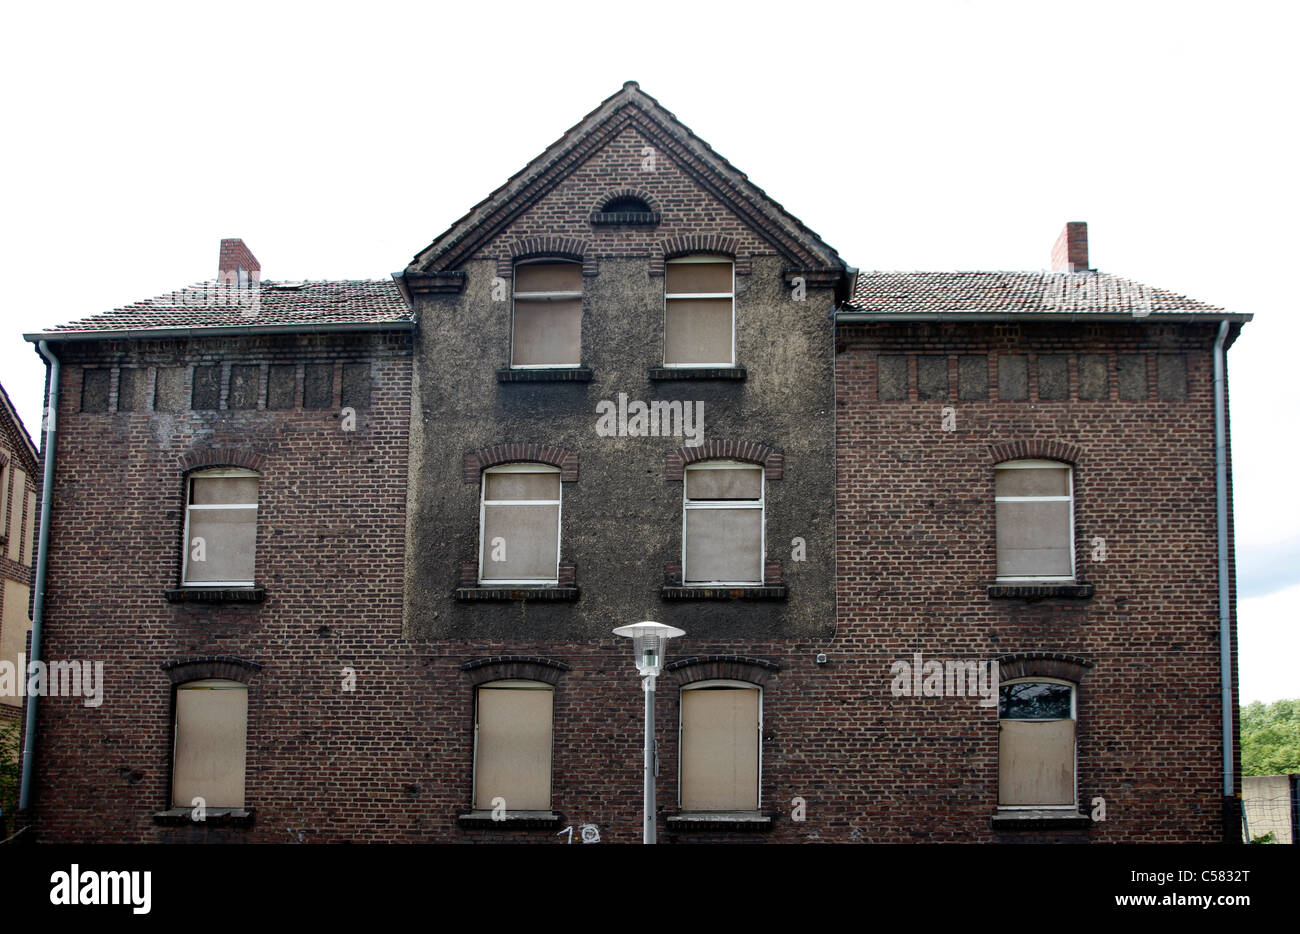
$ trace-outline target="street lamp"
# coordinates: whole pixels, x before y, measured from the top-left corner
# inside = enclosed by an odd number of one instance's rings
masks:
[[[655,787],[656,761],[654,737],[654,703],[655,679],[662,670],[668,639],[685,635],[684,630],[652,621],[645,621],[613,629],[614,634],[631,638],[633,642],[634,663],[642,679],[642,686],[645,693],[644,790],[644,824],[643,843],[656,844],[656,816]]]

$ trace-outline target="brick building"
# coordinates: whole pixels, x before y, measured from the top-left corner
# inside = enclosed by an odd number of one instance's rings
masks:
[[[1245,317],[1088,269],[1083,225],[1067,227],[1054,273],[862,274],[631,82],[384,282],[271,282],[241,241],[223,241],[218,281],[37,334],[60,364],[43,657],[104,660],[104,704],[40,697],[31,821],[40,840],[552,841],[568,825],[613,842],[640,839],[642,692],[614,626],[649,618],[684,628],[659,686],[661,841],[1217,840],[1224,831],[1215,532],[1214,343],[1232,340]]]
[[[3,582],[0,594],[0,663],[7,662],[17,671],[21,666],[20,655],[25,655],[31,622],[30,612],[32,577],[36,535],[35,520],[40,484],[36,449],[4,390],[0,386],[0,538],[0,578]],[[22,694],[15,679],[13,684],[5,683],[0,689],[0,721],[17,721],[21,718]]]

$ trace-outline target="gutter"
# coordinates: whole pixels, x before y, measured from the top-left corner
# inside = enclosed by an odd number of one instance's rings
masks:
[[[908,312],[869,312],[839,311],[836,316],[836,321],[846,323],[865,322],[922,321],[940,320],[949,321],[1008,321],[1041,320],[1083,322],[1130,320],[1152,322],[1156,321],[1203,322],[1209,318],[1213,320],[1242,323],[1252,320],[1252,314],[1227,315],[1198,312],[1164,312],[1145,315],[1136,315],[1131,312],[1120,313],[1090,312],[1053,313],[1049,312],[974,312],[952,311]]]
[[[171,338],[175,337],[194,338],[259,335],[259,334],[348,332],[363,331],[406,331],[415,329],[415,321],[393,321],[389,322],[344,322],[330,323],[228,326],[204,327],[127,329],[110,329],[91,331],[55,331],[24,334],[24,339],[31,342],[46,341],[86,341],[97,340]]]
[[[1234,835],[1230,830],[1231,802],[1235,802],[1234,745],[1233,673],[1232,668],[1231,637],[1230,576],[1228,529],[1226,371],[1225,343],[1230,329],[1229,319],[1224,319],[1220,324],[1213,351],[1213,379],[1215,434],[1215,467],[1218,577],[1218,601],[1221,683],[1223,774],[1223,792],[1225,807],[1225,842],[1238,842],[1240,830]]]
[[[42,339],[36,347],[49,366],[46,399],[45,437],[41,449],[43,464],[43,478],[37,559],[34,586],[34,597],[29,664],[41,660],[41,643],[44,613],[52,497],[54,480],[55,444],[57,433],[57,415],[60,392],[60,361]],[[39,694],[28,692],[27,697],[24,743],[22,757],[19,812],[25,812],[30,805]]]

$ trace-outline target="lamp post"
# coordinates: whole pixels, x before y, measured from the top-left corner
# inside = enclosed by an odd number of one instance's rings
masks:
[[[655,679],[662,670],[668,639],[685,635],[684,630],[652,621],[641,622],[615,628],[612,633],[633,639],[634,664],[642,678],[642,685],[645,696],[644,789],[643,844],[657,843],[655,790],[656,762],[654,735],[654,713]]]

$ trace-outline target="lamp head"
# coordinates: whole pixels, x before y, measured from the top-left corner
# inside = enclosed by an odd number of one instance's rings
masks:
[[[652,621],[641,622],[620,627],[613,630],[614,634],[631,638],[633,642],[634,662],[640,675],[644,677],[657,677],[662,670],[668,639],[685,635],[684,630]]]

